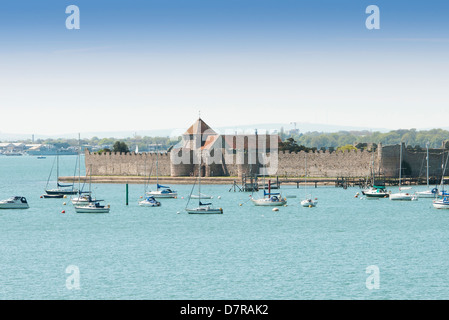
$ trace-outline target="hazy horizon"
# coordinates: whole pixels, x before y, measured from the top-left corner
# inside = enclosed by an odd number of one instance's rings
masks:
[[[212,128],[249,126],[267,122],[284,123],[287,129],[292,121],[333,125],[398,129],[445,127],[449,113],[449,98],[447,94],[449,66],[449,20],[445,17],[449,9],[449,2],[435,1],[425,2],[379,0],[374,3],[380,8],[380,30],[368,30],[365,25],[367,1],[330,1],[255,0],[233,1],[179,0],[157,1],[132,0],[123,2],[77,0],[76,4],[80,10],[80,30],[67,30],[65,7],[73,3],[55,0],[43,1],[20,0],[0,4],[0,38],[4,46],[0,53],[1,87],[0,103],[4,119],[13,119],[0,123],[0,132],[15,134],[22,133],[48,135],[84,132],[117,132],[172,128],[187,128],[200,114]]]

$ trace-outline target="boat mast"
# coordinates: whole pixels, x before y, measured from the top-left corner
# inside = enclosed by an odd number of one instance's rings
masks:
[[[426,172],[427,184],[427,188],[429,188],[429,142],[427,142],[426,145],[426,159],[427,165]]]
[[[156,142],[156,171],[157,179],[156,177],[157,181],[157,190],[159,190],[158,177],[158,152],[159,154],[158,149],[158,145]]]
[[[80,133],[78,135],[79,144],[78,155],[78,176],[79,190],[78,188],[79,192],[79,195],[81,195],[81,191],[80,176],[80,164],[81,150]]]
[[[57,182],[57,186],[59,189],[59,150],[56,151],[57,155],[56,154],[57,162],[57,180],[56,178]]]
[[[399,191],[401,187],[401,182],[402,166],[402,143],[401,141],[400,148],[400,159],[399,174]]]

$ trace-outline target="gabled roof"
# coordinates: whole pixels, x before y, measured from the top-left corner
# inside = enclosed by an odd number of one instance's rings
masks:
[[[216,134],[216,132],[211,129],[201,118],[198,118],[198,119],[194,124],[190,126],[186,132],[185,131],[184,135],[201,134],[205,133],[207,130],[207,134]]]

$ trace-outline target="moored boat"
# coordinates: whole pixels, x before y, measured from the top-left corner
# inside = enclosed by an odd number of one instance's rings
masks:
[[[139,202],[139,206],[148,207],[156,207],[161,206],[161,203],[154,198],[154,196],[147,196],[144,200],[140,201]]]
[[[110,206],[108,205],[100,205],[99,201],[103,201],[102,200],[98,200],[94,202],[90,202],[89,204],[81,206],[75,206],[75,209],[76,213],[108,213],[110,210]]]
[[[318,202],[317,198],[313,199],[312,198],[311,196],[310,196],[305,199],[301,201],[301,206],[306,207],[315,207],[318,203]]]
[[[433,207],[437,209],[449,209],[449,199],[448,197],[444,197],[443,199],[434,200],[433,203]]]
[[[25,197],[21,196],[13,196],[8,199],[0,201],[0,209],[28,209],[29,205]]]

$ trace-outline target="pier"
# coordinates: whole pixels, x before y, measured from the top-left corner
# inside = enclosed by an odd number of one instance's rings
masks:
[[[356,187],[363,188],[369,185],[371,180],[367,177],[347,177],[325,178],[308,178],[282,177],[279,176],[275,177],[265,177],[265,187],[267,187],[268,180],[272,181],[270,185],[272,189],[280,188],[283,185],[292,185],[298,188],[305,185],[317,187],[320,186],[332,186],[345,188],[352,187]],[[201,184],[231,185],[231,191],[240,191],[245,192],[257,191],[264,188],[263,183],[259,183],[260,179],[247,179],[236,177],[201,177]],[[146,176],[82,176],[80,179],[81,183],[88,183],[90,179],[92,183],[142,184],[149,183],[156,183],[156,177],[151,177],[150,181]],[[194,184],[198,178],[194,177],[163,177],[159,176],[158,180],[160,184]],[[421,185],[427,185],[426,178],[414,177],[403,177],[400,184],[404,186]],[[380,178],[385,184],[385,186],[399,186],[399,178]],[[78,177],[68,176],[59,177],[59,182],[68,183],[78,182]],[[430,177],[429,183],[432,187],[441,183],[441,177]],[[449,184],[449,178],[444,178],[444,184]]]

